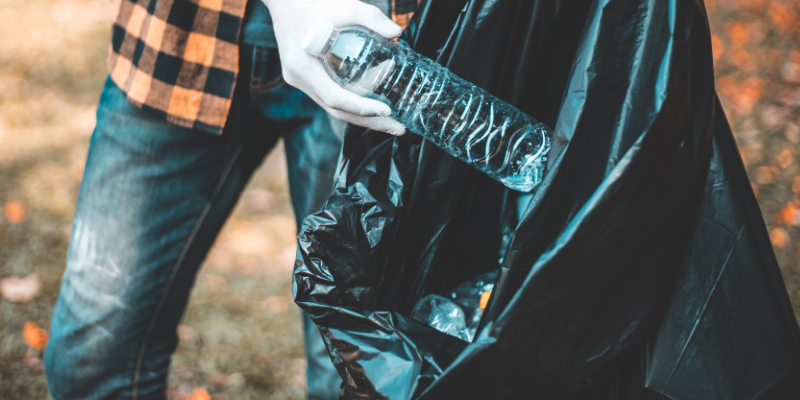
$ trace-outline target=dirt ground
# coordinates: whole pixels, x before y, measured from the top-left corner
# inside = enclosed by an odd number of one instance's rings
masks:
[[[0,299],[0,399],[48,399],[40,352],[30,348],[23,337],[23,326],[31,320],[47,331],[63,268],[74,209],[94,119],[96,101],[105,77],[105,58],[110,38],[111,0],[0,0],[0,203],[6,213],[0,215],[0,279],[35,274],[42,284],[38,295],[27,304]],[[182,343],[173,359],[169,398],[187,400],[195,387],[206,387],[213,400],[303,398],[305,380],[299,309],[291,302],[290,275],[294,254],[294,223],[289,202],[283,151],[278,147],[259,170],[223,231],[202,270],[179,334]],[[797,157],[800,145],[800,4],[796,1],[738,0],[706,1],[714,34],[717,86],[763,211],[796,314],[800,317],[800,211]]]

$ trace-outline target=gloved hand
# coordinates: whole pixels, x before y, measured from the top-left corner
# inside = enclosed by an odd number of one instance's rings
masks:
[[[342,88],[331,79],[325,71],[321,62],[303,50],[304,37],[318,17],[329,21],[338,27],[360,25],[372,30],[389,39],[399,36],[403,29],[386,16],[376,7],[357,0],[262,0],[270,10],[280,55],[284,80],[305,93],[328,112],[336,118],[350,123],[395,135],[402,135],[405,131],[405,126],[389,116],[392,110],[386,105],[376,100],[361,97]]]

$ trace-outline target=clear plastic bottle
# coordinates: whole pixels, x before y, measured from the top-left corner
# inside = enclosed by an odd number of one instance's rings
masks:
[[[363,27],[350,27],[337,29],[330,23],[320,19],[306,37],[305,50],[322,61],[329,75],[344,88],[357,94],[384,102],[392,108],[394,118],[405,124],[408,130],[424,137],[452,155],[473,166],[512,189],[528,193],[541,182],[550,146],[551,133],[548,127],[480,88],[458,77],[434,61],[415,52],[402,42],[389,40]]]
[[[493,290],[498,271],[493,271],[481,275],[469,281],[462,283],[447,293],[446,297],[453,301],[463,312],[465,316],[466,330],[467,341],[471,342],[474,338],[481,319],[490,297]]]
[[[458,338],[467,342],[471,341],[463,310],[452,301],[444,297],[435,294],[431,294],[424,297],[417,302],[411,316],[415,320],[425,323],[441,332]]]

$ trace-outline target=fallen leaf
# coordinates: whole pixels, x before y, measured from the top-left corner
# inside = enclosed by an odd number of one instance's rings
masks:
[[[755,104],[759,102],[763,94],[765,84],[762,78],[752,77],[745,80],[742,84],[737,87],[738,91],[733,100],[735,105],[739,110],[741,112],[746,113],[750,111]]]
[[[748,29],[740,22],[730,22],[726,24],[727,34],[733,45],[738,46],[742,46],[746,44],[750,37]]]
[[[782,168],[786,168],[792,164],[793,160],[793,155],[790,149],[786,148],[784,148],[780,153],[778,157],[779,164]]]
[[[787,232],[782,228],[774,228],[769,233],[772,245],[779,248],[783,248],[788,243],[789,239]]]
[[[762,166],[756,169],[756,181],[760,184],[764,184],[773,183],[777,179],[778,173],[778,168],[771,166]]]
[[[484,291],[481,295],[479,303],[479,309],[481,310],[485,309],[491,296],[492,291],[490,290],[488,291]]]
[[[25,325],[23,330],[23,334],[24,338],[28,345],[35,349],[40,351],[45,349],[49,336],[47,331],[39,328],[39,327],[36,323],[32,321],[28,321]]]
[[[7,219],[13,224],[19,223],[24,219],[25,215],[25,210],[23,206],[19,202],[12,200],[8,200],[5,204],[5,211]]]
[[[785,8],[781,5],[773,1],[769,5],[767,14],[775,25],[784,30],[788,30],[794,19],[791,13]]]
[[[40,293],[41,288],[41,284],[38,278],[35,274],[29,274],[23,278],[11,277],[3,278],[0,282],[0,291],[5,299],[11,302],[18,303],[28,303]]]
[[[211,400],[211,398],[208,392],[205,388],[201,387],[195,387],[190,398],[190,400]]]
[[[195,338],[195,332],[193,328],[187,325],[181,325],[183,324],[177,326],[176,330],[179,340],[183,342],[194,342]]]
[[[796,220],[798,215],[798,211],[793,202],[789,202],[780,210],[781,222],[785,225],[793,225]]]

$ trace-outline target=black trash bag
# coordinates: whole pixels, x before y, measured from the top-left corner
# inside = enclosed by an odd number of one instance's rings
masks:
[[[345,138],[334,191],[321,211],[305,219],[300,235],[293,289],[296,302],[313,316],[343,380],[342,399],[787,399],[800,397],[800,335],[758,207],[714,88],[709,27],[703,3],[689,0],[576,0],[571,2],[536,0],[424,0],[403,37],[417,50],[553,128],[555,136],[545,179],[513,232],[516,194],[413,134],[398,137],[351,126]],[[469,344],[407,317],[418,300],[429,293],[441,294],[500,265],[500,272],[475,340]]]

